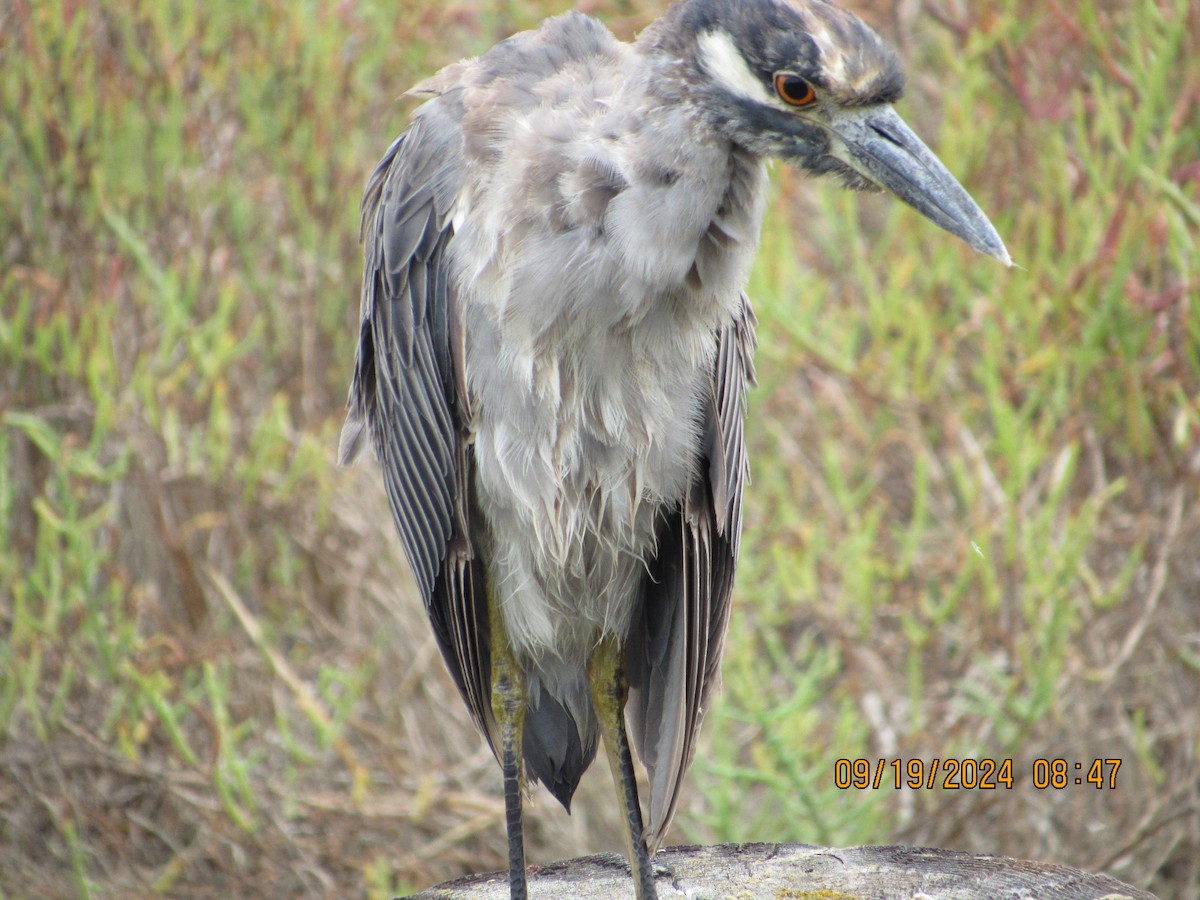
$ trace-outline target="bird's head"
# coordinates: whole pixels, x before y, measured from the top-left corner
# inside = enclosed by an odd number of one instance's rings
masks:
[[[892,104],[902,96],[905,78],[896,54],[856,16],[820,0],[683,0],[660,23],[657,41],[683,62],[690,95],[701,111],[726,138],[758,155],[780,158],[814,175],[833,175],[854,190],[887,190],[969,245],[1009,266],[1009,255],[989,220],[947,169],[901,119]]]

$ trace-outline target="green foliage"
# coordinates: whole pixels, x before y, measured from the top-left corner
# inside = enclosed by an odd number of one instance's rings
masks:
[[[1062,747],[1046,746],[1048,729],[1087,691],[1078,656],[1103,616],[1129,616],[1132,583],[1162,529],[1135,530],[1114,542],[1112,522],[1146,500],[1150,472],[1184,468],[1197,445],[1200,398],[1195,315],[1198,193],[1194,165],[1200,118],[1185,114],[1176,87],[1184,70],[1196,74],[1196,26],[1187,3],[1080,4],[1078,21],[1052,21],[1025,2],[1011,0],[949,31],[920,64],[945,82],[941,130],[932,143],[994,219],[1018,266],[1007,272],[964,249],[898,204],[865,204],[830,185],[815,193],[816,212],[795,219],[782,207],[767,225],[752,293],[760,318],[759,391],[753,396],[750,423],[754,469],[725,684],[698,766],[711,812],[704,820],[718,839],[891,843],[911,813],[911,801],[876,791],[842,791],[832,783],[836,758],[1014,758],[1019,768]],[[1089,740],[1074,735],[1072,753],[1106,755],[1099,731]],[[1076,65],[1051,81],[1039,67]]]
[[[112,753],[122,767],[175,780],[193,772],[235,833],[262,834],[266,766],[296,771],[327,762],[377,665],[372,659],[317,664],[318,697],[282,696],[268,715],[234,686],[247,664],[204,648],[254,627],[262,654],[278,660],[278,645],[305,630],[295,597],[331,602],[316,576],[311,534],[327,522],[334,489],[329,448],[353,349],[356,308],[356,201],[368,161],[395,125],[365,127],[405,78],[396,51],[414,16],[381,3],[353,10],[319,4],[128,4],[121,10],[47,2],[7,12],[0,52],[0,204],[3,214],[0,425],[0,701],[0,759],[80,741]],[[105,828],[78,797],[50,815],[62,841],[49,841],[43,863],[74,875],[73,885],[29,882],[38,860],[0,863],[0,884],[19,891],[92,893],[115,860],[104,858]],[[254,610],[231,620],[209,579],[223,569]],[[154,890],[166,893],[189,875],[183,857],[173,857],[158,868]],[[35,810],[25,807],[7,832],[13,842],[37,828]],[[272,746],[272,726],[284,728],[283,755]],[[380,96],[376,111],[360,101]]]

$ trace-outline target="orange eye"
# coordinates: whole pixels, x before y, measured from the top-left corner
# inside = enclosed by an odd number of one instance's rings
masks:
[[[812,86],[804,79],[799,76],[789,72],[779,72],[774,75],[774,86],[778,96],[787,104],[797,107],[807,107],[816,101],[816,94]]]

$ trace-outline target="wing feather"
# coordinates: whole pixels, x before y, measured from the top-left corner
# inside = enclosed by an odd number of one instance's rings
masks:
[[[651,786],[645,839],[652,850],[664,839],[678,801],[682,778],[693,758],[701,719],[719,679],[719,666],[729,615],[734,572],[740,537],[742,496],[748,473],[743,430],[746,390],[753,380],[754,314],[744,296],[739,315],[721,331],[713,373],[711,401],[706,420],[706,461],[681,505],[664,516],[658,532],[657,552],[644,579],[640,607],[641,622],[634,625],[629,641],[627,663],[631,689],[627,714],[635,748],[648,771]]]
[[[494,731],[489,695],[490,669],[486,596],[482,566],[474,557],[471,529],[478,520],[472,496],[472,459],[467,437],[466,393],[454,343],[457,299],[447,267],[454,235],[450,220],[466,175],[461,130],[455,105],[439,97],[420,109],[406,132],[392,144],[369,179],[363,198],[361,237],[365,248],[360,338],[339,455],[344,463],[356,457],[368,432],[382,470],[391,511],[445,661],[479,728],[490,738]]]

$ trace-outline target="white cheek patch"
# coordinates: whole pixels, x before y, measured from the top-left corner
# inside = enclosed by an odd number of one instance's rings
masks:
[[[729,34],[719,28],[701,33],[698,38],[698,42],[702,63],[713,79],[734,94],[756,102],[777,105],[776,97],[751,70]]]

